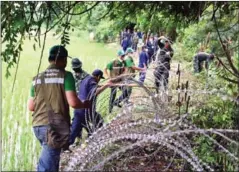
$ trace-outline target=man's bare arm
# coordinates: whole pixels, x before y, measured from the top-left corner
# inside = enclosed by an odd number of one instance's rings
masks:
[[[104,85],[103,85],[98,88],[97,87],[96,94],[97,95],[98,95],[102,92],[108,87],[113,85],[114,84],[110,81],[108,82]]]
[[[65,91],[67,100],[69,105],[73,108],[77,109],[78,108],[89,108],[90,106],[90,101],[87,101],[83,102],[79,99],[78,98],[75,91]]]
[[[104,72],[106,76],[106,78],[109,78],[109,75],[106,67],[104,70]]]
[[[146,69],[144,68],[140,68],[135,66],[131,67],[135,70],[142,71]]]
[[[34,98],[32,97],[30,97],[28,101],[28,108],[30,111],[34,111],[34,100],[33,102]]]

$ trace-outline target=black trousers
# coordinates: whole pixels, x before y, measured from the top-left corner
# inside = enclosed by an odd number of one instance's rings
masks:
[[[109,113],[111,113],[114,105],[120,106],[118,105],[124,100],[128,100],[131,93],[131,90],[133,89],[128,89],[129,87],[124,86],[122,87],[111,87],[111,91],[109,103]],[[120,98],[116,99],[117,92],[117,88],[119,88],[122,92],[122,94],[118,97]]]
[[[168,88],[168,84],[169,72],[168,70],[162,70],[164,71],[160,70],[155,70],[154,72],[155,80],[155,84],[157,94],[159,90],[162,86],[165,90]]]

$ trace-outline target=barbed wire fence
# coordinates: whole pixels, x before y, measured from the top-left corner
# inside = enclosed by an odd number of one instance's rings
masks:
[[[108,113],[108,106],[110,95],[105,93],[94,99],[98,111],[107,114],[103,117],[109,121],[99,128],[97,125],[88,125],[89,129],[93,134],[80,146],[74,148],[73,153],[62,155],[61,168],[64,171],[85,171],[108,170],[129,170],[133,171],[154,170],[160,166],[162,171],[173,170],[182,170],[186,167],[196,171],[214,171],[210,164],[204,161],[197,156],[194,149],[195,145],[195,138],[199,136],[203,136],[211,141],[212,145],[217,147],[227,158],[234,166],[234,170],[238,171],[239,156],[237,152],[239,144],[234,138],[239,134],[239,130],[210,128],[212,129],[197,128],[190,118],[193,114],[189,110],[190,105],[204,101],[205,97],[212,96],[216,96],[224,101],[227,100],[234,102],[238,105],[239,101],[218,89],[209,90],[194,89],[190,88],[190,81],[181,81],[180,73],[182,75],[179,64],[175,73],[170,71],[170,76],[169,83],[173,80],[178,82],[169,84],[168,89],[160,87],[158,91],[154,84],[155,78],[153,73],[154,69],[154,63],[147,69],[147,76],[144,85],[131,76],[124,76],[124,80],[117,84],[120,88],[129,86],[134,88],[130,98],[131,104],[123,102],[122,108],[115,108],[112,113]],[[223,145],[217,141],[218,137],[228,144]],[[138,162],[137,166],[134,162]],[[95,119],[91,119],[91,122]]]

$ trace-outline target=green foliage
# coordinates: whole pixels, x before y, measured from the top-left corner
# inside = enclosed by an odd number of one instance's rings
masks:
[[[231,157],[227,157],[224,153],[219,150],[217,146],[213,146],[213,142],[206,137],[202,136],[198,137],[195,137],[195,143],[196,145],[194,150],[197,155],[205,162],[209,163],[216,171],[236,171],[238,167],[237,168],[237,164],[233,163],[230,158]],[[223,141],[216,138],[217,137],[212,137],[217,140],[218,140],[219,143],[223,144],[223,146],[227,148],[233,152],[236,148],[231,145],[227,145],[224,141],[224,144]]]
[[[23,42],[26,38],[32,39],[33,38],[35,42],[32,44],[34,50],[36,50],[36,42],[41,48],[41,42],[40,37],[50,32],[52,29],[57,28],[55,35],[59,34],[61,38],[61,42],[57,43],[65,45],[70,43],[70,40],[68,34],[71,28],[70,23],[72,15],[80,15],[85,13],[98,4],[100,2],[84,2],[81,6],[77,6],[78,2],[36,2],[38,1],[30,2],[20,1],[14,2],[9,1],[9,2],[6,1],[1,3],[1,33],[3,48],[1,53],[3,61],[8,64],[7,68],[6,77],[10,76],[10,68],[18,62],[19,55],[22,50]],[[73,7],[77,13],[71,13],[74,11]]]
[[[225,26],[228,22],[227,17],[233,16],[232,24],[228,25],[230,30],[235,30],[231,34],[231,36],[235,35],[237,24],[237,20],[235,16],[238,3],[234,2],[189,2],[132,2],[128,1],[122,2],[69,2],[71,1],[63,2],[50,1],[44,2],[19,2],[8,2],[6,1],[1,3],[2,15],[1,30],[2,42],[8,44],[7,48],[2,50],[3,61],[10,65],[7,70],[17,62],[17,57],[22,48],[17,45],[22,44],[17,37],[29,38],[34,37],[35,43],[33,43],[33,48],[36,49],[36,42],[40,47],[40,35],[45,34],[54,29],[57,29],[55,35],[60,34],[61,38],[61,43],[65,45],[71,43],[67,36],[70,26],[72,30],[79,29],[85,29],[91,32],[101,24],[100,28],[106,31],[99,31],[97,39],[105,41],[110,37],[116,37],[118,33],[130,23],[135,23],[139,30],[146,32],[150,31],[156,33],[163,31],[174,40],[175,40],[179,33],[179,28],[184,28],[193,22],[196,23],[199,18],[205,18],[201,16],[204,14],[208,19],[213,15],[211,7],[206,14],[203,9],[205,9],[213,4],[216,9],[218,9],[215,15],[223,19],[218,22],[218,26]],[[115,23],[111,24],[107,27],[101,23],[101,19],[107,17]],[[194,35],[195,41],[188,42],[189,48],[198,43],[196,38],[205,38],[201,35]],[[217,34],[211,33],[215,37]],[[73,22],[70,21],[74,17]],[[189,40],[183,38],[184,41]],[[203,26],[206,25],[204,21]],[[210,22],[207,23],[211,26]],[[185,38],[188,38],[187,34]],[[86,13],[87,15],[83,17]]]
[[[95,31],[96,35],[95,33],[95,38],[97,41],[106,43],[107,42],[111,42],[116,39],[117,33],[118,32],[113,29],[112,28],[113,22],[109,22],[108,21],[104,22],[100,22],[102,23],[96,27]]]
[[[228,101],[222,101],[224,100],[219,101],[217,97],[216,98],[212,98],[209,100],[208,100],[206,105],[203,106],[205,107],[196,110],[192,117],[193,120],[196,125],[199,126],[203,128],[232,128],[232,115],[234,110],[234,106],[232,102]]]
[[[215,28],[215,23],[212,19],[213,13],[212,6],[208,7],[204,14],[200,19],[198,23],[192,24],[188,27],[179,31],[181,33],[178,39],[181,42],[186,46],[187,50],[196,52],[200,50],[200,46],[204,46],[204,50],[210,52],[213,48],[217,55],[218,54],[223,54],[219,40]],[[233,17],[239,13],[235,10],[233,10],[228,14],[222,13],[221,9],[220,15],[218,11],[217,11],[215,15],[217,16],[219,21],[218,28],[220,31],[221,35],[224,40],[226,39],[230,39],[234,42],[238,41],[237,37],[232,36],[237,34],[239,33],[237,28],[238,26],[237,21],[238,23],[238,19]],[[207,38],[207,36],[210,32],[209,38]]]
[[[61,25],[64,27],[64,30],[61,37],[61,44],[65,46],[70,43],[69,33],[70,27],[69,23],[66,23]]]
[[[173,46],[175,54],[173,58],[175,60],[179,61],[180,63],[183,62],[191,62],[191,64],[192,64],[194,53],[195,55],[194,51],[188,50],[185,45],[178,41],[179,42],[176,42]]]
[[[192,114],[191,118],[193,122],[197,127],[204,128],[237,128],[237,124],[235,119],[238,118],[238,105],[234,102],[227,99],[227,96],[231,97],[235,97],[235,92],[237,95],[237,88],[232,86],[232,83],[227,82],[226,85],[224,80],[217,75],[218,72],[221,72],[215,66],[211,66],[208,74],[207,83],[207,90],[213,90],[218,89],[218,94],[208,95],[204,98],[202,97],[205,95],[199,95],[201,99],[205,99],[203,103],[195,104],[192,109]],[[212,146],[212,142],[206,136],[194,137],[195,143],[196,141],[195,153],[206,162],[210,163],[214,168],[220,171],[235,171],[237,167],[230,161],[230,157],[226,157],[222,152],[220,152],[218,146]],[[232,145],[228,145],[221,139],[215,138],[218,142],[218,143],[222,145],[226,148],[230,150],[237,149]],[[200,82],[205,82],[205,77],[206,72],[204,71],[197,76]],[[219,164],[224,164],[223,166]],[[236,116],[235,111],[237,114]]]

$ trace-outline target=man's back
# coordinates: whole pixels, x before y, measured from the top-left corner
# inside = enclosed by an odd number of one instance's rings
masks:
[[[125,62],[123,61],[118,60],[120,59],[116,59],[107,64],[106,68],[110,71],[110,76],[111,78],[116,77],[120,75],[124,72]]]
[[[166,70],[170,70],[170,64],[171,58],[167,53],[166,55],[167,51],[166,49],[160,49],[158,50],[159,52],[157,53],[156,60],[158,69],[163,70],[161,71],[168,69]]]
[[[195,55],[196,57],[197,55],[198,60],[201,61],[205,61],[209,58],[209,54],[204,52],[200,52]]]
[[[41,73],[40,77],[34,77],[33,84],[33,86],[31,90],[32,97],[36,97],[34,99],[35,109],[33,115],[33,126],[37,126],[46,125],[48,124],[48,117],[46,111],[46,106],[45,99],[44,95],[48,99],[54,112],[58,113],[63,115],[67,121],[70,121],[69,109],[69,105],[68,105],[65,93],[65,86],[68,84],[64,82],[69,82],[69,79],[74,81],[74,79],[71,73],[57,68],[54,65],[50,65],[48,69],[45,72]],[[45,82],[44,87],[40,78],[43,75],[44,81]],[[71,88],[69,89],[73,89],[75,88]]]
[[[83,101],[87,99],[89,99],[89,97],[92,92],[97,85],[97,83],[94,77],[90,75],[89,75],[84,79],[83,79],[80,85],[79,90],[78,97]]]
[[[128,47],[128,39],[124,38],[126,39],[123,39],[121,46],[125,48],[126,47]]]

